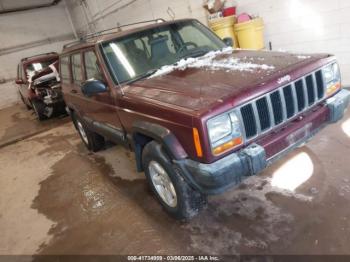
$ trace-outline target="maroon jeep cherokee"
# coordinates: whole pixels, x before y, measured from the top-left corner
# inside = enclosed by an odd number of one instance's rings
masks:
[[[206,202],[206,195],[220,193],[239,183],[245,178],[259,173],[270,163],[308,140],[323,127],[341,119],[349,103],[350,96],[348,91],[342,90],[339,68],[334,56],[326,54],[306,55],[260,51],[233,50],[197,20],[188,19],[176,21],[157,23],[140,28],[120,32],[111,32],[87,37],[82,41],[65,46],[60,58],[60,68],[64,97],[74,123],[85,145],[92,151],[101,150],[106,139],[134,149],[138,171],[144,171],[152,189],[165,210],[177,218],[191,218]]]
[[[65,107],[62,96],[58,69],[58,61],[59,57],[57,53],[51,52],[21,59],[19,65],[18,63],[16,84],[18,85],[19,94],[21,99],[28,109],[33,109],[38,119],[41,120],[51,117],[56,112],[62,112]]]

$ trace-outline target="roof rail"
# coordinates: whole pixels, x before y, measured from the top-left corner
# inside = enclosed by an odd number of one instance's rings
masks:
[[[132,23],[123,25],[119,25],[115,27],[110,28],[97,32],[85,35],[78,40],[68,43],[63,46],[63,48],[66,48],[74,46],[74,45],[82,43],[91,38],[107,34],[106,32],[118,29],[119,30],[124,27],[136,25],[141,24],[154,22],[157,23],[162,23],[167,21],[161,18],[159,18],[157,19],[149,20]]]
[[[55,54],[55,55],[59,53],[56,52],[47,52],[49,53],[44,53],[38,54],[28,57],[26,57],[20,60],[23,61],[28,60],[28,59],[40,56],[47,55],[51,55]]]

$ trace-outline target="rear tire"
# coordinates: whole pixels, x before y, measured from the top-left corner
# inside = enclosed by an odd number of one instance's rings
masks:
[[[83,142],[89,151],[97,152],[104,148],[105,144],[105,140],[104,137],[90,130],[87,126],[76,114],[72,113],[72,118],[75,126]]]
[[[146,145],[143,151],[142,156],[143,167],[145,171],[145,175],[152,190],[163,207],[165,211],[175,218],[181,220],[188,220],[196,216],[199,212],[207,203],[207,197],[194,189],[186,182],[180,173],[180,170],[175,170],[170,159],[164,151],[159,143],[152,141]]]
[[[21,100],[25,106],[26,106],[27,110],[31,110],[32,108],[26,103],[24,98],[20,92],[19,93]]]
[[[47,119],[47,117],[44,113],[45,109],[45,104],[42,102],[37,100],[33,100],[35,101],[32,101],[32,106],[37,118],[39,121],[43,121],[43,120]]]

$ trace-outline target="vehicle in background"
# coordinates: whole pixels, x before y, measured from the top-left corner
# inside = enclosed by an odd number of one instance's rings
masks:
[[[28,109],[33,109],[38,119],[43,120],[51,117],[56,112],[64,112],[65,105],[62,96],[58,67],[58,61],[59,57],[57,53],[50,53],[42,54],[22,59],[18,66],[16,83],[19,88],[19,94],[21,99]]]
[[[305,55],[264,51],[233,50],[197,20],[187,19],[168,22],[159,22],[143,27],[120,32],[106,32],[90,36],[78,42],[65,46],[60,57],[60,71],[64,98],[75,126],[88,150],[97,151],[104,147],[105,140],[110,140],[134,150],[138,172],[144,171],[150,186],[165,210],[176,218],[185,219],[193,217],[205,204],[207,195],[220,193],[240,183],[247,177],[259,174],[269,164],[310,139],[322,128],[341,119],[349,103],[350,92],[342,89],[340,72],[335,56],[326,54]]]

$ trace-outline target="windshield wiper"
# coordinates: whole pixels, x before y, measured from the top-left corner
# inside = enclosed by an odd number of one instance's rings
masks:
[[[131,84],[140,80],[148,77],[152,75],[158,71],[158,69],[152,69],[148,71],[147,71],[144,73],[128,81],[127,84]]]

